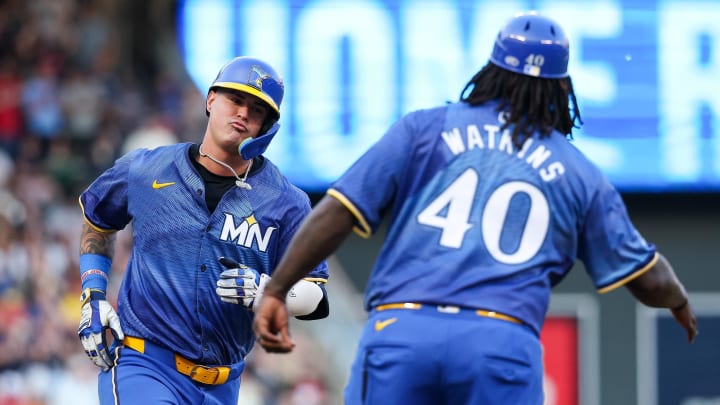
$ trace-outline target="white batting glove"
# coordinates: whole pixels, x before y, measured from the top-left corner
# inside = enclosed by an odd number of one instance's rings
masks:
[[[253,311],[254,311],[259,304],[265,286],[271,277],[226,257],[220,257],[219,262],[228,269],[220,273],[220,278],[216,283],[216,294],[218,294],[223,302],[234,304],[240,304]]]
[[[105,335],[105,330],[110,329],[115,339],[113,344],[117,344],[124,339],[124,334],[121,327],[119,317],[110,303],[105,300],[105,293],[98,290],[85,289],[81,297],[82,307],[80,323],[78,329],[78,334],[87,355],[94,364],[106,371],[113,366],[114,358],[112,351],[108,346]]]

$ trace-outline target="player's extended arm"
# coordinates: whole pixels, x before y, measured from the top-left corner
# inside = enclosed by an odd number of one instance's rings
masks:
[[[81,318],[78,330],[78,335],[86,353],[93,363],[104,370],[110,369],[113,363],[112,349],[107,344],[105,330],[110,329],[115,339],[115,344],[124,339],[119,318],[111,304],[106,299],[107,281],[114,249],[115,232],[104,232],[96,230],[87,224],[83,225],[80,247],[80,271],[83,292],[81,296]]]
[[[352,230],[355,219],[349,210],[333,197],[326,195],[315,207],[305,220],[293,238],[287,251],[274,271],[264,290],[264,296],[257,310],[253,326],[259,344],[268,352],[290,352],[294,346],[289,334],[288,325],[288,313],[285,301],[287,294],[292,286],[336,250],[342,243]]]
[[[669,309],[678,323],[686,330],[688,341],[692,342],[698,333],[697,322],[684,287],[677,277],[670,263],[661,253],[658,260],[652,268],[639,277],[629,282],[626,286],[636,299],[648,306]]]

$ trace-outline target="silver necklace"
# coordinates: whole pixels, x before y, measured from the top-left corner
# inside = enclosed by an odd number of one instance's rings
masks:
[[[252,189],[251,185],[246,182],[248,175],[253,163],[253,160],[250,160],[244,175],[242,179],[235,170],[231,166],[208,154],[202,151],[202,143],[199,146],[199,155],[203,157],[207,157],[216,163],[226,168],[231,171],[236,179],[235,184],[238,187],[250,190]]]

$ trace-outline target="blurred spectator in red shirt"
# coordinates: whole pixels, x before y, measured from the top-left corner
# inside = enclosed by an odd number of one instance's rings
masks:
[[[14,160],[17,156],[23,129],[22,115],[20,103],[22,88],[22,82],[20,77],[17,73],[16,61],[11,57],[5,56],[0,61],[0,148],[4,149]]]

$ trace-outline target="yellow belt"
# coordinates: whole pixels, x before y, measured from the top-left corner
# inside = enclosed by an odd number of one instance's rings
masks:
[[[199,365],[192,362],[177,354],[174,354],[174,361],[177,371],[189,377],[193,380],[208,385],[218,385],[223,384],[227,381],[230,374],[231,368],[226,366],[208,367],[203,365]],[[144,339],[130,336],[125,336],[122,344],[140,353],[146,354],[146,343]],[[164,349],[159,349],[165,351],[170,352]]]
[[[497,312],[479,309],[473,311],[479,316],[498,319],[519,324],[524,324],[524,322],[512,316]],[[378,305],[375,309],[377,311],[381,311],[393,309],[402,309],[417,310],[423,308],[423,304],[417,303],[393,303],[389,304]],[[431,307],[436,307],[439,312],[450,313],[455,313],[460,311],[461,307],[451,306],[428,306]]]

